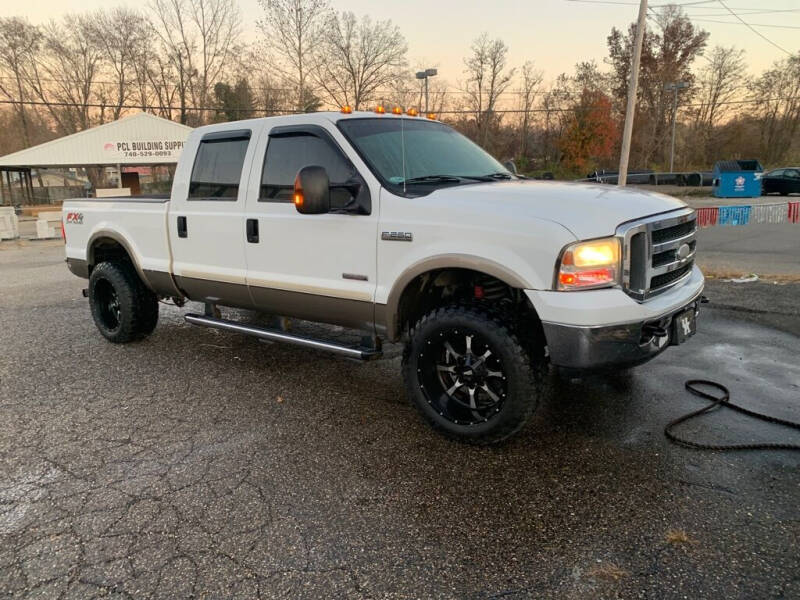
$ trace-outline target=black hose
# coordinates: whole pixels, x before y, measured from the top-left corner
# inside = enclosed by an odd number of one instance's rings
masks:
[[[723,405],[736,411],[757,419],[791,428],[800,431],[800,423],[794,422],[763,414],[744,408],[730,402],[730,391],[724,385],[708,380],[688,380],[685,384],[686,389],[694,395],[713,401],[706,406],[671,421],[664,429],[664,434],[670,441],[683,446],[696,449],[724,451],[745,450],[791,450],[800,451],[800,444],[763,443],[728,445],[699,443],[679,437],[671,432],[677,425],[710,412]],[[720,397],[699,389],[698,385],[712,387],[723,393]]]

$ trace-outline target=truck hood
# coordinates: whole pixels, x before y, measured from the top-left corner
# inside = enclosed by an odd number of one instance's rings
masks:
[[[588,239],[612,235],[621,223],[686,207],[685,203],[673,197],[662,194],[609,185],[525,180],[457,186],[439,189],[428,196],[431,201],[441,201],[452,204],[453,208],[481,212],[488,218],[487,207],[504,216],[513,215],[520,219],[533,218],[555,222],[567,229],[579,239]]]

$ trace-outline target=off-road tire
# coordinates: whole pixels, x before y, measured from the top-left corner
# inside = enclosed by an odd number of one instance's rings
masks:
[[[105,338],[114,343],[125,343],[138,340],[148,335],[155,329],[158,319],[158,298],[141,280],[132,264],[127,261],[101,262],[92,271],[89,281],[89,301],[92,315],[97,328]]]
[[[502,314],[477,305],[454,305],[435,309],[422,317],[412,328],[409,341],[404,348],[402,367],[407,394],[423,418],[432,428],[453,439],[475,445],[491,445],[507,440],[521,430],[537,408],[544,389],[544,376],[547,364],[542,354],[533,359],[518,338],[508,318],[504,318]],[[442,389],[425,390],[423,373],[428,369],[437,369],[436,361],[426,355],[426,348],[445,332],[454,331],[477,334],[493,349],[501,362],[506,384],[506,395],[499,410],[485,422],[463,424],[454,422],[439,412],[434,401],[437,394],[441,397]]]

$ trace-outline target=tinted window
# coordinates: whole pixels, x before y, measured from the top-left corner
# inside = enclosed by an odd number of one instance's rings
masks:
[[[402,185],[403,181],[414,178],[439,175],[454,176],[485,176],[495,173],[509,173],[500,163],[478,146],[448,126],[430,121],[400,118],[371,118],[367,119],[342,119],[337,125],[370,165],[379,177],[390,184]]]
[[[195,161],[190,183],[189,199],[214,199],[236,201],[244,160],[250,138],[239,137],[235,139],[213,139],[201,141]]]
[[[353,178],[355,174],[354,170],[338,149],[327,141],[311,134],[293,134],[273,137],[269,139],[262,176],[260,196],[260,201],[292,203],[292,193],[295,179],[299,170],[307,166],[320,166],[325,167],[332,185],[343,184]],[[331,202],[333,207],[342,206],[350,200],[351,194],[346,189],[331,189]]]
[[[785,175],[787,177],[796,179],[800,178],[800,171],[796,170],[786,170]]]
[[[769,173],[768,176],[773,177],[781,177],[785,174],[783,169],[778,169],[780,170],[775,170]]]

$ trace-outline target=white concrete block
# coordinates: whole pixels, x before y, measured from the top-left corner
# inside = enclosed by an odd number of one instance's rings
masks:
[[[37,219],[36,223],[37,239],[50,239],[56,237],[55,229],[48,220],[42,219]]]
[[[16,215],[13,207],[0,207],[0,240],[9,239],[15,239],[19,237],[19,231],[18,218]]]

